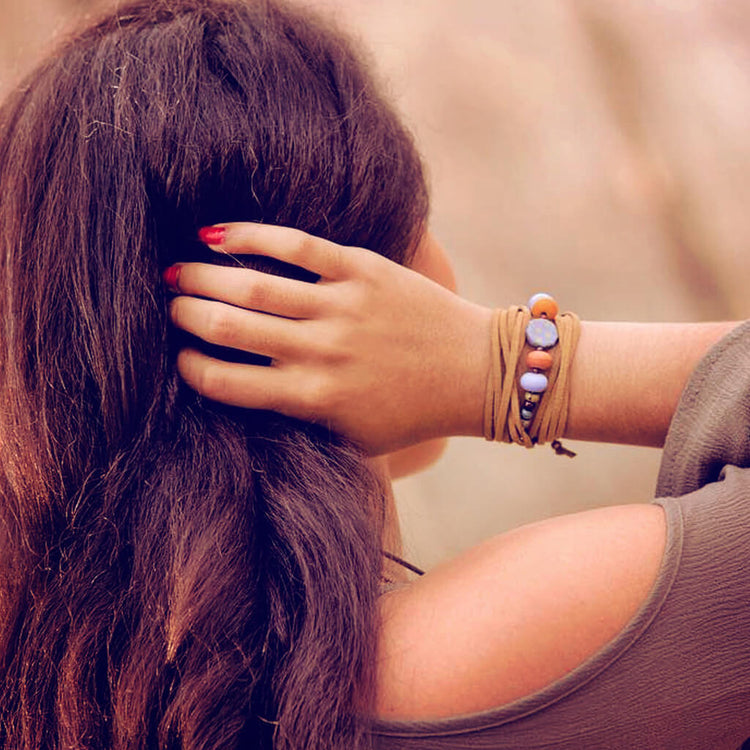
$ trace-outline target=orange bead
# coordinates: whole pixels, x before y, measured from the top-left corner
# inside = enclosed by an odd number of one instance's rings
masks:
[[[526,364],[529,369],[535,369],[545,371],[551,369],[553,362],[553,357],[547,351],[532,350],[527,355]]]
[[[559,307],[556,301],[550,296],[540,295],[536,296],[530,311],[534,318],[545,317],[551,320],[555,319],[559,311]]]

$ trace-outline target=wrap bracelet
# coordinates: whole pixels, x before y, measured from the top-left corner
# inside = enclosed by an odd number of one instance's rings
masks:
[[[519,306],[494,311],[491,332],[491,362],[485,401],[484,430],[486,439],[520,443],[529,448],[548,442],[558,454],[575,455],[561,446],[558,438],[564,433],[568,413],[571,365],[580,333],[580,320],[570,312],[560,314],[558,304],[550,294],[540,293],[532,296],[527,307]]]

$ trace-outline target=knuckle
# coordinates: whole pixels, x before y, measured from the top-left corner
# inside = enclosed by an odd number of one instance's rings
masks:
[[[349,314],[358,319],[365,314],[369,304],[371,294],[369,286],[366,282],[354,282],[348,285],[347,292],[347,299]]]
[[[350,332],[360,329],[361,325],[371,317],[373,306],[373,299],[372,290],[367,283],[358,279],[342,282],[337,295],[333,312],[341,332]]]
[[[350,358],[356,347],[356,338],[348,326],[340,326],[335,329],[327,343],[321,350],[324,360],[328,363],[333,365],[342,364]]]
[[[207,314],[206,319],[206,339],[212,343],[229,346],[233,343],[237,336],[235,324],[228,312],[220,307],[216,307],[211,309]]]
[[[305,259],[309,257],[314,248],[315,239],[309,235],[299,230],[293,230],[292,255],[296,264],[300,265],[304,265]]]
[[[171,300],[168,307],[168,314],[171,321],[176,327],[193,332],[192,331],[195,326],[195,319],[193,307],[194,299],[182,296],[178,296]]]
[[[175,325],[179,326],[180,316],[180,309],[179,298],[173,298],[168,304],[168,315],[170,319]]]
[[[332,275],[337,276],[342,276],[347,269],[347,262],[349,258],[350,249],[337,244],[333,244],[330,249],[330,258],[329,263]]]
[[[207,362],[196,376],[195,388],[199,393],[212,399],[219,400],[227,395],[228,391],[228,382],[221,364],[213,362]]]
[[[254,282],[250,282],[244,289],[240,303],[243,308],[254,310],[264,310],[268,301],[268,295],[267,291],[260,283]]]
[[[366,281],[377,280],[383,275],[383,266],[382,262],[384,258],[375,252],[364,250],[360,250],[358,254],[357,261],[360,276]]]
[[[356,274],[351,277],[356,279],[363,285],[368,287],[381,284],[384,276],[388,274],[390,261],[385,258],[376,252],[364,249],[355,248],[356,256],[348,259],[354,261],[356,268]]]
[[[323,415],[327,414],[332,404],[333,396],[330,381],[324,375],[316,375],[318,376],[309,377],[302,393],[302,400],[303,406],[309,414]]]
[[[259,408],[264,410],[277,412],[290,415],[290,411],[287,398],[285,398],[285,394],[273,389],[262,392],[262,400],[252,406],[255,408]]]
[[[315,342],[315,347],[311,354],[313,361],[327,366],[340,365],[350,356],[354,346],[353,336],[350,327],[344,324],[338,324],[331,321],[326,321],[325,325],[320,325],[311,337]]]

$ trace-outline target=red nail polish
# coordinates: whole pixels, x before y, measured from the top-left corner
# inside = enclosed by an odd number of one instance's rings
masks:
[[[226,228],[219,226],[213,226],[211,227],[205,227],[199,230],[198,234],[200,241],[208,245],[222,245],[226,236]]]
[[[162,278],[167,287],[174,293],[179,293],[179,278],[181,267],[178,265],[174,265],[167,268],[163,273]]]

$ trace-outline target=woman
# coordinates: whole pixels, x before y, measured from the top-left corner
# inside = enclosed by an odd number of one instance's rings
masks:
[[[170,306],[174,322],[199,336],[179,361],[187,381],[226,401],[326,420],[377,453],[415,440],[476,429],[476,386],[485,380],[487,314],[417,275],[349,245],[366,246],[435,275],[436,249],[423,228],[426,201],[418,162],[408,140],[342,43],[308,18],[273,5],[245,6],[197,1],[133,5],[78,37],[34,75],[3,110],[0,140],[2,256],[2,506],[3,521],[0,744],[9,747],[355,747],[369,744],[359,717],[381,715],[369,734],[380,747],[655,747],[726,746],[745,736],[747,685],[739,628],[741,583],[718,578],[747,544],[719,545],[727,514],[710,536],[723,558],[715,569],[722,596],[694,607],[697,618],[651,617],[654,601],[668,611],[671,573],[680,592],[690,583],[675,552],[679,536],[674,505],[618,508],[533,527],[490,543],[414,584],[382,586],[381,536],[388,532],[388,486],[354,447],[321,428],[272,414],[219,406],[193,395],[176,376],[175,355],[182,344],[167,328],[167,298],[158,285],[159,272],[176,261],[195,261],[165,276],[181,293]],[[693,628],[720,615],[737,625],[718,648],[723,691],[691,679],[700,648],[717,630]],[[708,345],[729,327],[692,329],[667,375],[674,389]],[[693,636],[689,658],[655,674],[649,660],[682,624]],[[339,242],[324,245],[291,231],[235,223],[200,235],[223,255],[210,254],[195,240],[199,227],[229,220],[289,224]],[[279,256],[269,267],[313,284],[255,275],[245,251]],[[589,392],[600,395],[597,370],[585,367],[597,327],[586,328],[575,365],[595,376]],[[622,435],[643,415],[625,408],[606,430]],[[251,269],[214,268],[229,253]],[[581,438],[586,422],[573,401],[571,418]],[[417,387],[406,391],[391,379],[406,371]],[[655,436],[672,404],[668,396],[653,425]],[[277,314],[261,324],[243,305]],[[636,352],[645,342],[624,332]],[[634,691],[633,674],[649,685]]]
[[[410,139],[345,41],[309,14],[275,2],[147,1],[129,4],[74,36],[38,68],[6,102],[0,115],[0,224],[2,231],[0,317],[0,518],[0,746],[16,750],[49,747],[101,748],[192,747],[358,748],[366,744],[359,716],[373,712],[378,597],[383,580],[396,575],[382,554],[393,539],[388,485],[359,449],[325,429],[273,414],[227,408],[201,398],[181,382],[174,363],[181,340],[170,331],[162,271],[177,260],[216,260],[197,237],[199,227],[227,218],[293,224],[345,244],[365,245],[406,263],[418,246],[428,206],[420,163]],[[253,263],[276,274],[311,277],[283,263]]]
[[[652,445],[663,443],[685,380],[709,347],[723,337],[695,370],[670,429],[655,504],[618,506],[552,519],[497,537],[383,597],[378,660],[376,746],[389,749],[486,748],[737,748],[750,734],[750,585],[746,577],[750,531],[750,468],[750,436],[750,324],[650,325],[584,323],[572,374],[568,437]],[[172,305],[174,322],[206,339],[254,348],[262,341],[274,367],[228,364],[188,348],[179,357],[185,379],[210,398],[253,408],[270,408],[327,422],[377,452],[408,444],[410,440],[453,434],[482,435],[482,403],[490,356],[489,311],[469,304],[421,276],[356,248],[344,248],[283,228],[230,223],[204,236],[223,254],[259,253],[305,265],[321,277],[323,286],[290,282],[281,290],[266,274],[186,263],[166,275],[182,295]],[[315,406],[298,386],[311,378],[318,383]],[[207,316],[225,321],[219,336],[203,324]],[[251,298],[253,311],[239,310]]]

